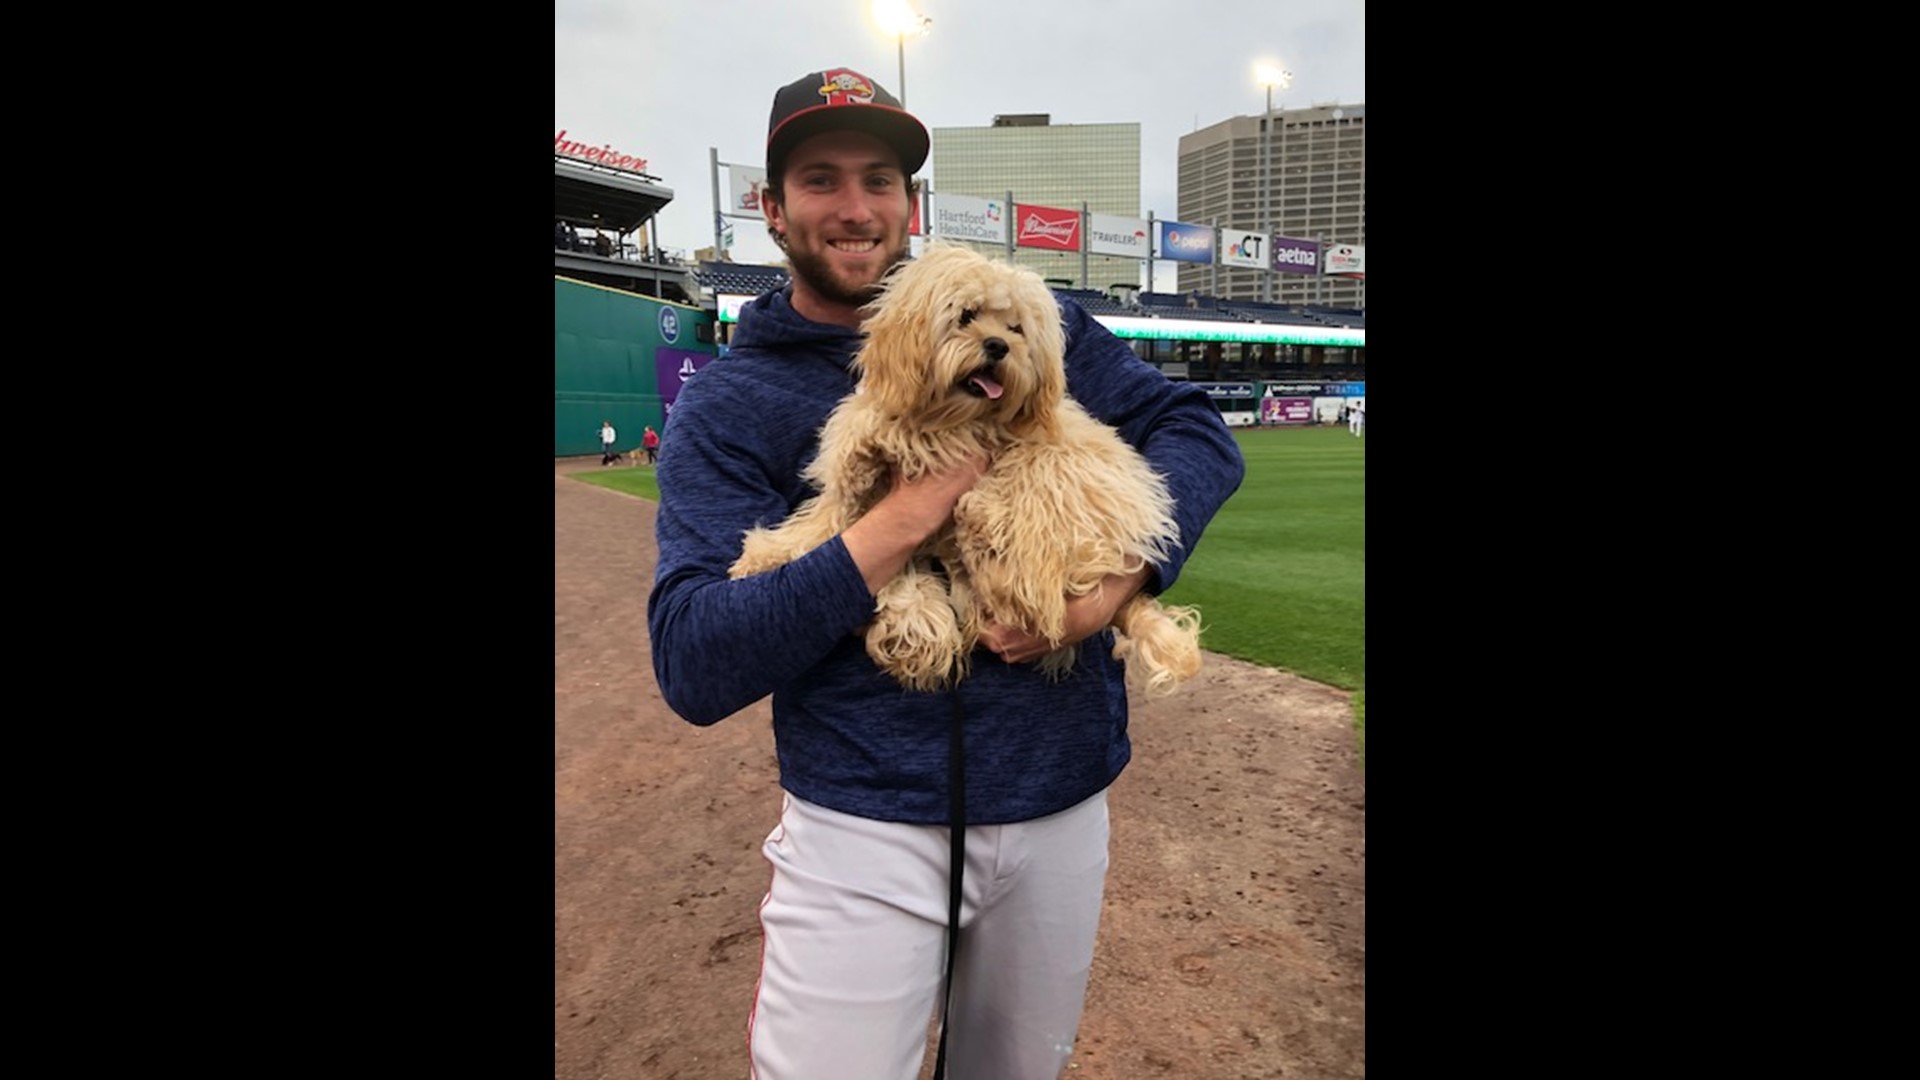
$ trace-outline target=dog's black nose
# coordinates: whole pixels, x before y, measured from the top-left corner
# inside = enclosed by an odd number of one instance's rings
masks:
[[[1009,351],[1009,347],[1003,339],[996,337],[986,339],[983,343],[984,350],[990,359],[997,362],[1003,359]]]

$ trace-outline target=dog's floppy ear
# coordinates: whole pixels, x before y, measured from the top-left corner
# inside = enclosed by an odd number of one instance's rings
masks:
[[[1036,381],[1034,389],[1008,424],[1017,438],[1056,434],[1057,410],[1066,390],[1064,367],[1064,337],[1058,301],[1050,289],[1036,278],[1017,292],[1016,306]]]
[[[925,279],[925,275],[902,274],[907,263],[900,264],[891,271],[862,328],[868,338],[854,360],[862,393],[872,395],[872,401],[883,413],[900,414],[920,408],[926,394],[924,368],[934,349],[932,320],[926,315],[934,309],[933,300],[916,282]]]

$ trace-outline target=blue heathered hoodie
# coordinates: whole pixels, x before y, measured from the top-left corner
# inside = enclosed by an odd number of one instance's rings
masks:
[[[658,566],[648,611],[655,676],[670,707],[696,726],[712,724],[770,694],[781,784],[799,798],[842,812],[879,820],[936,825],[948,822],[948,745],[956,692],[965,715],[965,806],[969,825],[1024,821],[1065,809],[1109,786],[1130,760],[1124,675],[1109,629],[1083,642],[1076,669],[1058,683],[979,648],[972,657],[970,677],[955,691],[909,692],[871,663],[861,634],[875,601],[840,537],[774,571],[734,582],[726,575],[748,526],[778,523],[813,492],[800,478],[829,412],[855,384],[847,366],[864,339],[858,332],[802,318],[783,291],[765,294],[743,307],[731,351],[686,382],[669,413],[659,465]],[[1172,585],[1205,525],[1241,482],[1245,464],[1228,429],[1201,389],[1169,381],[1070,301],[1062,301],[1069,392],[1095,416],[1116,427],[1169,481],[1184,544],[1147,587],[1157,593]]]

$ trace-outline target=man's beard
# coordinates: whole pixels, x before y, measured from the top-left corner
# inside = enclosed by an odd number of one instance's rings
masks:
[[[902,244],[887,260],[873,283],[857,288],[847,288],[834,272],[826,255],[810,250],[804,252],[789,244],[787,252],[789,267],[793,276],[805,279],[814,292],[827,301],[857,307],[863,306],[878,298],[881,283],[890,269],[906,259],[910,252],[910,240],[903,240]]]

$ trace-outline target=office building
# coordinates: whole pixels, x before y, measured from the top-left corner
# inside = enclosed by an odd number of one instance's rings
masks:
[[[932,188],[935,194],[948,193],[1000,202],[1012,191],[1014,202],[1077,211],[1084,205],[1091,213],[1142,217],[1140,124],[1136,123],[1052,124],[1049,114],[997,115],[990,127],[933,128],[931,155]],[[1016,247],[1014,261],[1037,271],[1042,277],[1081,286],[1082,254]],[[1104,290],[1115,283],[1137,288],[1145,272],[1140,259],[1087,255],[1087,287]]]
[[[1191,224],[1269,233],[1320,242],[1322,254],[1333,244],[1366,244],[1365,105],[1352,103],[1273,111],[1270,133],[1262,115],[1237,116],[1181,137],[1178,145],[1177,220]],[[1271,276],[1273,302],[1365,308],[1364,281],[1349,278],[1226,267],[1210,267],[1181,263],[1176,273],[1179,292],[1198,291],[1228,299],[1263,300],[1263,278]]]

